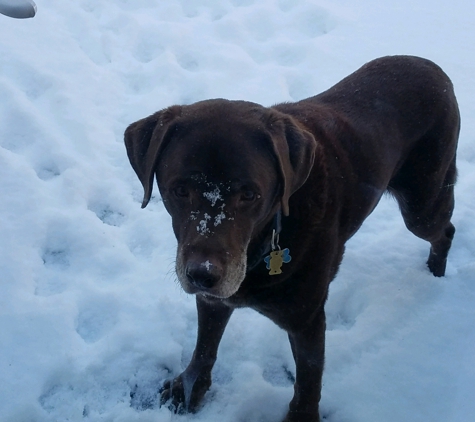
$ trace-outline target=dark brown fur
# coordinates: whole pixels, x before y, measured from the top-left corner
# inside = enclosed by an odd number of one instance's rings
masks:
[[[248,102],[219,100],[209,100],[186,106],[173,106],[130,125],[125,134],[128,157],[145,189],[144,207],[149,201],[155,176],[166,207],[172,217],[174,231],[178,240],[177,275],[185,291],[196,294],[198,314],[198,340],[191,362],[180,376],[165,383],[161,399],[189,411],[195,410],[211,384],[211,372],[221,337],[234,308],[245,306],[255,309],[287,331],[296,363],[296,382],[285,422],[317,422],[324,357],[325,323],[324,307],[330,282],[335,276],[343,256],[345,242],[355,233],[386,191],[392,193],[398,201],[407,228],[417,236],[431,243],[428,268],[436,276],[444,276],[447,256],[455,230],[450,221],[454,204],[453,190],[456,177],[455,155],[460,123],[458,107],[450,80],[435,63],[416,57],[394,56],[372,61],[324,93],[295,103],[286,103],[267,108]],[[279,245],[290,249],[292,261],[284,265],[282,274],[270,276],[262,259],[263,251],[270,242],[275,217],[280,209],[284,215]]]

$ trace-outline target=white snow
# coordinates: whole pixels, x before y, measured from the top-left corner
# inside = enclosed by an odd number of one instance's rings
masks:
[[[203,219],[199,221],[198,225],[196,228],[200,235],[206,235],[210,233],[210,229],[207,227],[208,223],[211,218],[210,214],[204,213],[204,217]]]
[[[215,227],[221,224],[222,222],[226,217],[225,213],[222,210],[220,213],[215,216],[214,221],[214,225]]]
[[[248,100],[267,105],[304,98],[322,91],[371,59],[388,54],[415,54],[434,60],[452,77],[462,113],[454,221],[457,230],[445,278],[433,278],[424,266],[429,246],[406,231],[394,200],[385,198],[347,247],[346,256],[327,303],[328,325],[326,363],[321,411],[327,422],[424,422],[434,420],[469,422],[475,420],[475,89],[473,3],[468,1],[350,0],[52,0],[39,2],[35,19],[16,20],[0,15],[0,371],[0,420],[7,422],[96,421],[131,422],[192,421],[279,422],[292,395],[293,360],[285,333],[254,311],[236,311],[223,338],[214,374],[214,383],[201,411],[193,415],[175,415],[157,405],[156,391],[165,377],[178,374],[187,364],[194,347],[196,324],[194,299],[184,294],[174,279],[175,242],[170,219],[156,193],[147,209],[141,211],[142,188],[128,162],[122,140],[126,125],[165,106],[219,97]]]
[[[204,197],[209,201],[210,201],[212,207],[214,207],[215,206],[217,201],[222,201],[223,199],[221,195],[221,191],[219,187],[215,186],[213,190],[209,191],[203,192],[203,197]]]
[[[201,262],[201,266],[205,267],[209,272],[211,265],[211,264],[209,260],[206,261],[202,263]]]

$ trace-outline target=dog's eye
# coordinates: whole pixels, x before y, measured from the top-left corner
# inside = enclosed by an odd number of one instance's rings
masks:
[[[184,198],[189,196],[189,192],[187,188],[184,186],[179,186],[174,189],[174,193],[177,197]]]
[[[241,193],[241,200],[244,201],[253,201],[260,198],[260,195],[251,190],[247,189]]]

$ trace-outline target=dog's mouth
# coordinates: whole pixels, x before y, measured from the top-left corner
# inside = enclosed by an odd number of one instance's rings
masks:
[[[226,261],[210,255],[203,258],[198,258],[195,256],[185,259],[179,248],[176,263],[176,273],[182,287],[185,292],[191,294],[198,294],[223,299],[228,298],[237,292],[246,275],[247,261],[246,252],[230,257]]]

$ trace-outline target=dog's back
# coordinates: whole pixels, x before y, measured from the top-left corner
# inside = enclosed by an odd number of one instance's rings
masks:
[[[431,61],[417,57],[407,56],[389,56],[369,62],[328,90],[304,101],[331,105],[332,109],[345,115],[363,133],[372,135],[376,129],[377,134],[385,133],[388,127],[396,126],[400,133],[402,139],[411,144],[423,135],[428,128],[443,120],[445,125],[459,126],[459,116],[457,104],[451,81],[441,68]]]
[[[406,225],[411,232],[432,244],[428,265],[434,274],[440,276],[445,273],[445,261],[455,230],[450,221],[454,204],[453,188],[456,180],[455,158],[460,125],[460,115],[451,81],[441,68],[429,60],[410,56],[388,56],[368,63],[322,94],[291,104],[276,105],[276,109],[291,115],[312,132],[323,143],[338,156],[336,173],[341,176],[341,183],[354,186],[342,190],[350,193],[352,203],[349,207],[357,213],[349,218],[348,237],[356,231],[363,220],[376,205],[384,191],[389,190],[397,199]]]

